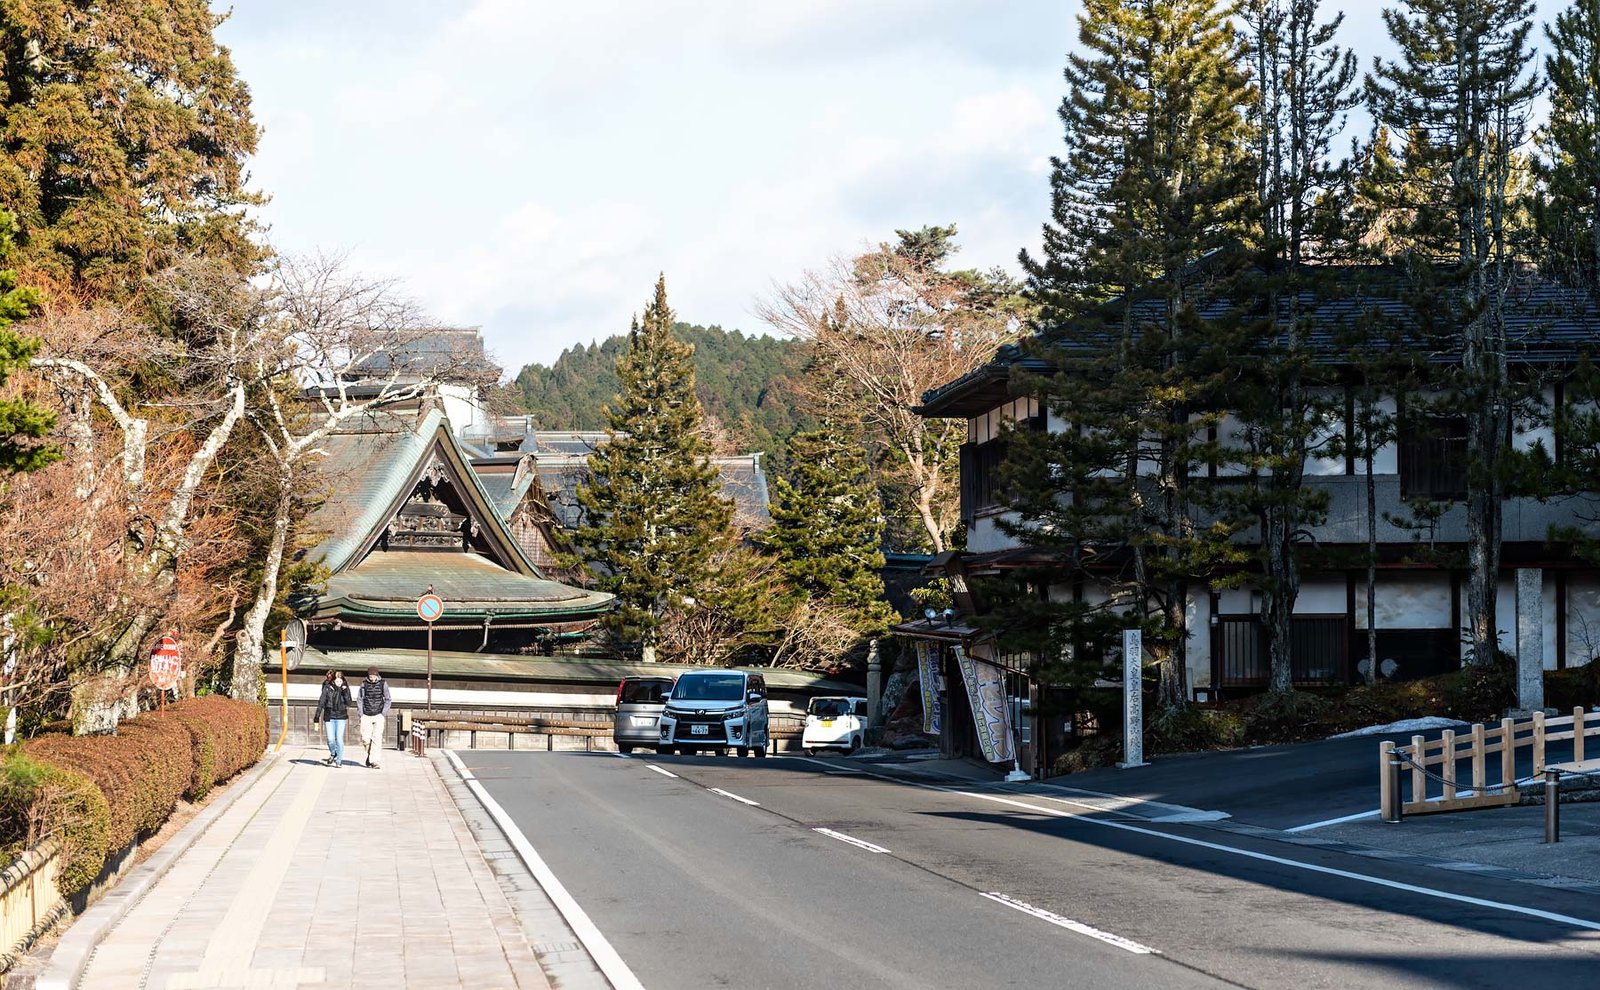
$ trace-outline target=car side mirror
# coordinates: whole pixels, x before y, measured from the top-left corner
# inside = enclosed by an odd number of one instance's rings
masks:
[[[746,699],[747,703],[755,703],[759,702],[763,699],[763,695],[759,691],[749,691]]]

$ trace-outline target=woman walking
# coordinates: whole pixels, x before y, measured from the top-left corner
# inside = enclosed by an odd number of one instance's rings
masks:
[[[313,722],[322,721],[325,726],[326,739],[330,755],[324,762],[333,768],[342,765],[348,710],[352,702],[351,692],[340,671],[330,669],[325,676],[316,710],[313,716]]]

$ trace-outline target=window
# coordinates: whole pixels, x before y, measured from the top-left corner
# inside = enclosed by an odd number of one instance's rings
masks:
[[[963,445],[961,452],[962,518],[968,521],[977,513],[1004,507],[1008,504],[1008,496],[1001,479],[1002,467],[1006,461],[1008,444],[1003,433],[997,438]],[[1043,432],[1047,426],[1047,419],[1041,411],[1018,422],[1015,428],[1032,432]]]
[[[1411,419],[1403,423],[1398,453],[1399,468],[1402,497],[1441,500],[1457,500],[1465,498],[1467,486],[1467,421],[1465,417],[1422,416]]]

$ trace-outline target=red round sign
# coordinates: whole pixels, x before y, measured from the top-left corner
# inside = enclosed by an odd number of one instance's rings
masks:
[[[177,686],[182,673],[181,660],[181,649],[177,640],[170,636],[165,636],[151,653],[149,662],[151,680],[158,689],[169,690]]]
[[[427,622],[432,623],[442,616],[444,609],[444,604],[439,596],[431,593],[419,597],[417,604],[417,610],[420,618]]]

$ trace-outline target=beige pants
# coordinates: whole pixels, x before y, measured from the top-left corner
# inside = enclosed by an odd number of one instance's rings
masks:
[[[360,736],[362,744],[365,749],[365,761],[370,764],[376,762],[374,752],[383,748],[385,718],[382,714],[376,715],[367,715],[363,714],[360,718]]]

